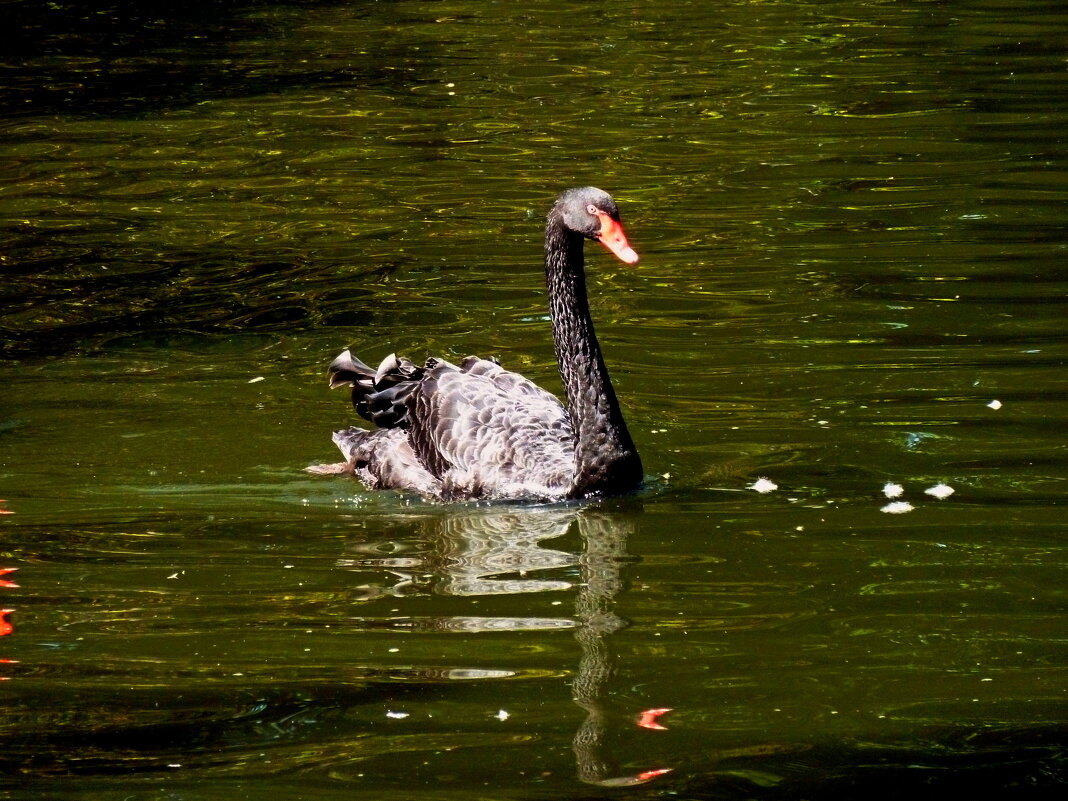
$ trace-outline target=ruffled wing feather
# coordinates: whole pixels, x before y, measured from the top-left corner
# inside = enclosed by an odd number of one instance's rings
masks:
[[[450,497],[531,498],[553,498],[566,496],[574,475],[575,436],[567,413],[557,398],[521,376],[504,369],[492,361],[469,357],[458,367],[442,361],[428,367],[428,371],[409,400],[409,439],[419,460],[443,481],[443,492]]]
[[[371,487],[407,489],[445,499],[479,498],[546,499],[567,497],[575,474],[575,435],[568,414],[557,398],[520,375],[506,370],[493,361],[469,357],[458,367],[443,360],[429,359],[423,368],[391,354],[375,371],[346,351],[330,367],[330,386],[352,386],[353,403],[359,414],[385,430],[369,432],[354,428],[335,434],[336,441],[355,471]]]

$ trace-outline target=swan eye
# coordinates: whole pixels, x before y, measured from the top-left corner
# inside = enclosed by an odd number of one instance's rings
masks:
[[[596,206],[592,204],[588,204],[586,209],[589,214],[593,216],[597,216],[601,212]]]

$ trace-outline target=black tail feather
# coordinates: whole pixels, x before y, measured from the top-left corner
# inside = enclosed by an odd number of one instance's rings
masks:
[[[382,428],[406,427],[408,420],[408,398],[425,373],[425,368],[417,366],[409,360],[391,354],[385,358],[377,370],[371,368],[346,350],[333,361],[327,370],[330,388],[351,386],[353,405],[360,416]]]
[[[375,379],[375,370],[371,368],[360,360],[352,355],[350,351],[346,350],[335,358],[328,368],[329,385],[331,389],[346,385],[353,386],[358,382]]]

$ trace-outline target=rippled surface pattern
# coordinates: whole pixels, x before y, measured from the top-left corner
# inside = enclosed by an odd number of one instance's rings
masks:
[[[1068,13],[1059,2],[878,2],[356,3],[60,3],[4,3],[10,39],[0,80],[0,555],[0,790],[11,799],[769,799],[1045,797],[1063,792],[1068,727],[1065,633],[1068,225]],[[613,192],[642,263],[632,268],[588,247],[593,315],[649,480],[640,495],[580,506],[441,506],[301,470],[336,458],[329,432],[353,421],[346,397],[325,388],[325,365],[346,345],[372,363],[394,350],[416,358],[480,353],[559,390],[541,275],[542,216],[559,189],[584,183]]]

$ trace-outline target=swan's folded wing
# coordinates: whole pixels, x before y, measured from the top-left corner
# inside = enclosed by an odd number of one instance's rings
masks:
[[[430,362],[417,390],[407,396],[408,416],[407,435],[420,462],[439,479],[450,494],[459,497],[514,497],[541,498],[564,497],[570,487],[575,471],[575,435],[567,413],[557,398],[516,373],[508,372],[494,362],[470,357],[459,367],[443,362]]]

